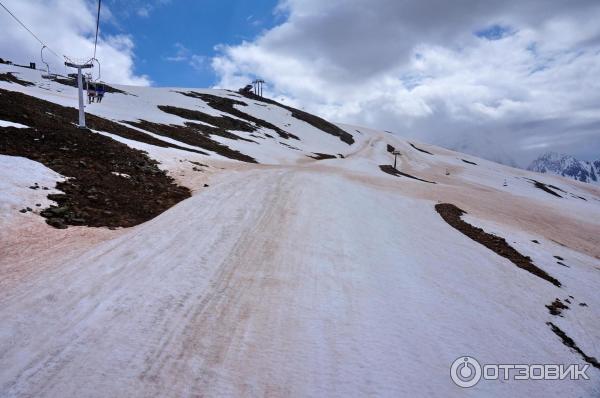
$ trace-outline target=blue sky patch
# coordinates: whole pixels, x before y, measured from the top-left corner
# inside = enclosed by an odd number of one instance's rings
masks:
[[[103,35],[114,33],[125,33],[131,35],[135,43],[135,73],[148,75],[156,86],[207,87],[215,84],[217,78],[211,67],[211,60],[217,53],[216,46],[221,44],[228,45],[236,45],[246,41],[251,41],[263,32],[280,23],[281,16],[273,13],[278,0],[236,0],[170,1],[166,0],[144,1],[132,0],[126,4],[119,0],[107,0],[116,23],[103,23]]]
[[[508,27],[495,24],[480,30],[474,32],[474,35],[480,38],[486,39],[491,41],[498,40],[511,35],[515,33]]]

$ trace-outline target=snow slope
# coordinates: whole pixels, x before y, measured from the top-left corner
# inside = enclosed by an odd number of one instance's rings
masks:
[[[585,363],[579,354],[565,346],[545,323],[556,323],[588,356],[600,356],[600,188],[561,178],[524,171],[362,127],[341,125],[355,140],[352,146],[292,116],[288,110],[219,90],[193,90],[248,102],[243,111],[299,136],[300,140],[283,139],[264,127],[253,133],[236,132],[258,143],[216,137],[212,138],[256,159],[259,165],[234,161],[209,151],[207,155],[153,146],[102,132],[133,147],[143,149],[178,181],[192,189],[195,195],[146,223],[127,229],[72,227],[65,230],[52,229],[34,212],[21,213],[17,210],[45,199],[40,191],[26,188],[36,182],[49,186],[62,177],[33,161],[0,154],[0,397],[329,396],[599,396],[600,370],[589,367],[590,381],[482,381],[470,390],[454,386],[449,376],[450,365],[458,356],[471,355],[483,363]],[[169,105],[221,115],[202,100],[181,95],[178,89],[115,86],[133,95],[107,94],[103,103],[89,105],[86,111],[117,121],[145,121],[182,125],[186,120],[159,110],[156,105]],[[433,209],[436,202],[452,203],[468,212],[463,220],[505,238],[507,242],[563,284],[559,288],[525,271],[451,227]],[[43,79],[35,71],[0,65],[0,73],[11,71],[36,85],[26,86],[0,81],[0,88],[22,92],[70,107],[76,103],[76,89]],[[378,166],[394,162],[388,144],[401,152],[398,170],[436,184],[385,174]],[[545,306],[557,298],[572,301],[561,317],[550,315]],[[536,187],[533,180],[560,189],[561,198]],[[344,156],[319,161],[307,156],[316,152]],[[192,161],[207,165],[197,172]]]

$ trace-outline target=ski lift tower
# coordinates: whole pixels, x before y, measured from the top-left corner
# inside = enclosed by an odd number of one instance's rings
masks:
[[[92,59],[84,62],[76,62],[66,59],[65,64],[67,67],[76,68],[78,72],[77,75],[78,90],[79,100],[79,128],[86,128],[85,116],[84,107],[83,86],[82,69],[89,69],[94,67]]]
[[[263,97],[263,85],[265,82],[265,81],[261,79],[257,79],[252,82],[254,86],[255,92],[255,94],[261,97]]]
[[[393,151],[392,153],[394,156],[394,164],[393,168],[397,170],[396,166],[397,164],[397,156],[401,156],[401,152],[399,151]]]

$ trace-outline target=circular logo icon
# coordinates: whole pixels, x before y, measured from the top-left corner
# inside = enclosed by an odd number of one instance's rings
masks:
[[[472,387],[478,383],[482,376],[482,370],[478,361],[472,357],[464,356],[456,359],[452,364],[450,373],[453,381],[456,385],[465,388]]]

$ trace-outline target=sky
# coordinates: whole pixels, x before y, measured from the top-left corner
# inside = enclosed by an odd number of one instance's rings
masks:
[[[336,121],[388,130],[405,137],[439,145],[509,164],[524,166],[543,152],[552,151],[568,153],[585,160],[600,159],[600,2],[596,0],[508,0],[502,1],[462,0],[148,0],[103,0],[99,49],[103,80],[118,83],[162,86],[239,88],[258,76],[266,80],[265,95]],[[95,0],[1,0],[57,53],[82,58],[91,57],[95,27]],[[40,45],[0,9],[0,57],[22,62],[39,59]],[[44,51],[55,69],[64,70],[61,60]]]

